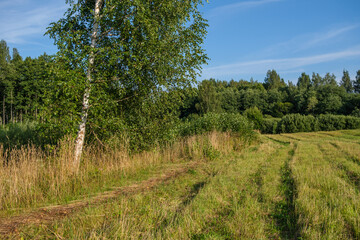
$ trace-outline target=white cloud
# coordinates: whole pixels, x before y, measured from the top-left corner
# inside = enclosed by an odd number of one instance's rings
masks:
[[[213,9],[208,12],[208,17],[212,17],[223,14],[227,14],[230,12],[238,11],[251,8],[258,7],[267,4],[275,2],[285,1],[283,0],[253,0],[251,1],[245,1],[233,4],[230,4],[218,7]]]
[[[9,43],[14,44],[18,44],[31,43],[28,38],[34,35],[42,35],[45,33],[46,29],[50,22],[55,21],[64,13],[65,9],[64,5],[55,4],[50,6],[45,6],[31,10],[25,11],[16,10],[16,8],[11,8],[7,11],[3,10],[0,19],[0,39],[3,39]],[[16,3],[24,2],[24,0],[17,0]],[[5,2],[6,5],[9,2]]]
[[[333,41],[345,34],[351,31],[360,27],[360,24],[351,24],[353,25],[343,26],[338,28],[334,28],[327,31],[318,32],[299,35],[287,41],[279,43],[266,49],[262,50],[261,55],[263,56],[267,56],[275,54],[287,53],[297,53],[301,51],[309,49],[320,46],[325,44],[329,44]]]
[[[280,72],[290,72],[295,71],[299,68],[306,66],[322,63],[329,62],[337,60],[344,59],[351,57],[356,57],[360,56],[360,45],[353,48],[343,51],[305,57],[293,58],[271,59],[260,60],[245,62],[240,62],[232,64],[223,65],[215,67],[205,68],[202,75],[203,78],[216,77],[232,75],[241,74],[261,74],[266,73],[267,70],[271,69],[275,69]]]
[[[333,29],[325,33],[319,34],[314,35],[313,38],[309,40],[305,45],[304,43],[304,47],[308,47],[320,44],[324,42],[326,42],[343,34],[350,31],[355,29],[359,27],[359,24],[355,24],[357,25],[351,25],[335,29]]]

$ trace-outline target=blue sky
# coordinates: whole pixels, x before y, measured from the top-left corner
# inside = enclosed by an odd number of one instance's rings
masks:
[[[209,21],[208,35],[205,41],[204,47],[211,59],[208,65],[203,66],[203,72],[199,80],[212,77],[220,80],[243,79],[247,80],[251,77],[262,82],[268,69],[275,69],[286,80],[295,81],[302,72],[310,73],[315,72],[323,75],[327,72],[335,73],[337,80],[341,79],[343,69],[347,69],[353,79],[356,71],[360,69],[360,0],[232,0],[211,0],[200,9]],[[36,57],[44,52],[51,54],[56,53],[56,48],[48,37],[43,35],[49,23],[60,18],[66,9],[65,0],[0,0],[0,39],[5,39],[11,48],[16,47],[22,56]]]

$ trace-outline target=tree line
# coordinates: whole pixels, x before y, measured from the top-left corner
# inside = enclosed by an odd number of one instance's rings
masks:
[[[186,105],[181,112],[182,117],[186,117],[195,114],[205,114],[209,112],[221,113],[220,112],[242,113],[246,110],[255,107],[261,111],[265,116],[270,117],[280,118],[287,114],[298,113],[304,115],[310,115],[328,114],[360,116],[360,69],[356,74],[356,78],[351,81],[348,70],[344,70],[340,81],[338,82],[334,74],[326,73],[324,77],[315,72],[310,75],[303,73],[299,76],[296,84],[290,81],[286,83],[275,70],[269,70],[263,82],[242,80],[236,81],[221,81],[213,79],[207,80],[200,82],[193,96],[185,100]]]
[[[275,70],[269,70],[263,82],[240,80],[222,81],[213,79],[200,81],[197,85],[171,91],[163,91],[156,95],[136,96],[131,88],[121,96],[115,91],[116,87],[109,87],[107,93],[102,96],[108,104],[95,107],[90,122],[90,135],[99,138],[107,138],[112,130],[124,128],[131,129],[137,136],[137,141],[146,141],[147,136],[159,135],[158,131],[171,125],[180,119],[184,119],[196,115],[203,115],[207,113],[242,113],[246,110],[255,107],[263,114],[268,117],[280,118],[287,114],[296,113],[307,115],[331,114],[360,116],[360,69],[357,73],[354,80],[350,79],[349,72],[344,70],[340,81],[336,81],[336,75],[328,73],[321,77],[317,72],[310,75],[303,73],[299,76],[297,83],[285,82]],[[52,130],[43,134],[54,140],[68,133],[75,131],[81,105],[78,100],[81,85],[67,78],[67,74],[71,74],[65,65],[53,56],[44,54],[36,58],[27,57],[23,59],[17,49],[13,49],[11,53],[6,42],[3,39],[0,43],[0,113],[1,124],[29,121],[41,122],[45,128]],[[153,127],[156,121],[157,128]]]
[[[91,113],[90,128],[91,136],[99,138],[109,138],[111,130],[126,128],[130,129],[137,137],[137,141],[144,141],[154,135],[159,135],[158,131],[171,125],[180,119],[184,119],[196,115],[203,115],[207,113],[242,113],[246,110],[255,107],[263,114],[268,117],[280,118],[287,114],[296,113],[307,115],[331,114],[360,116],[360,69],[356,74],[355,80],[350,79],[349,72],[344,70],[340,81],[336,81],[336,75],[328,73],[321,77],[317,72],[310,75],[303,73],[299,76],[297,83],[285,82],[275,70],[269,70],[263,82],[240,80],[222,81],[213,79],[200,81],[197,85],[170,91],[164,91],[145,97],[140,94],[136,97],[132,88],[121,96],[116,92],[115,87],[109,87],[107,92],[102,97],[107,104],[95,107]],[[29,121],[41,122],[44,133],[47,137],[54,141],[62,136],[75,131],[81,105],[78,92],[81,85],[67,78],[67,74],[71,74],[65,65],[53,56],[44,54],[36,58],[27,57],[23,59],[17,49],[13,49],[11,53],[6,42],[3,39],[0,43],[0,113],[1,124]]]
[[[0,123],[3,125],[10,123],[39,120],[40,118],[40,111],[43,105],[44,93],[44,89],[49,79],[50,71],[49,64],[51,61],[51,57],[45,54],[36,58],[26,57],[24,60],[16,48],[13,49],[11,54],[6,41],[2,40],[0,42],[0,113]]]

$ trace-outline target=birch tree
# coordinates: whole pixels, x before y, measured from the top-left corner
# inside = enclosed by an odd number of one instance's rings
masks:
[[[207,57],[201,46],[206,33],[207,24],[197,9],[203,0],[86,0],[72,1],[68,0],[69,8],[62,19],[50,25],[47,34],[54,39],[59,51],[57,55],[57,61],[62,63],[64,67],[59,69],[73,88],[80,88],[79,97],[75,97],[81,104],[81,108],[76,108],[79,113],[77,120],[79,124],[76,141],[73,166],[75,170],[79,169],[82,150],[85,139],[86,128],[90,120],[103,117],[99,114],[103,109],[114,112],[113,117],[121,115],[119,104],[123,99],[132,98],[131,102],[155,95],[159,92],[168,92],[174,89],[188,87],[196,80],[202,64],[206,63]]]

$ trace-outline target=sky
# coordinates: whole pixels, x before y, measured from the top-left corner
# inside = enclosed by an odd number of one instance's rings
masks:
[[[228,80],[253,79],[262,82],[268,70],[275,69],[285,81],[296,81],[303,71],[310,75],[314,72],[324,75],[328,72],[335,74],[339,82],[344,69],[348,70],[353,79],[360,68],[360,12],[360,0],[211,0],[199,9],[209,23],[208,33],[203,46],[210,58],[208,65],[204,65],[202,73],[198,80],[213,78],[220,80]],[[49,24],[59,19],[67,8],[64,0],[0,0],[0,39],[4,39],[11,48],[17,48],[23,57],[29,56],[36,57],[44,53],[51,54],[56,53],[57,49],[50,38],[44,35]]]

